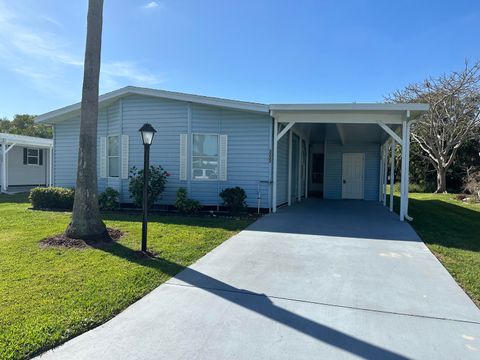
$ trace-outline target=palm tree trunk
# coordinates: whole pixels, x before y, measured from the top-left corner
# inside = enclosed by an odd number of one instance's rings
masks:
[[[87,23],[87,32],[81,107],[80,132],[78,155],[77,177],[72,219],[66,231],[66,235],[73,238],[87,238],[104,237],[107,233],[105,224],[101,220],[98,203],[97,186],[97,128],[99,83],[101,47],[103,0],[89,0]]]

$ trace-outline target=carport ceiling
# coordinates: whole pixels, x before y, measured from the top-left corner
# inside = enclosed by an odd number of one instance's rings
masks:
[[[326,140],[331,141],[340,142],[342,141],[340,132],[344,133],[342,134],[344,143],[383,143],[388,136],[377,124],[324,124],[318,123],[309,124],[303,123],[305,124],[298,124],[305,132],[310,134],[310,143],[320,143]],[[395,131],[400,126],[396,125],[390,127]]]

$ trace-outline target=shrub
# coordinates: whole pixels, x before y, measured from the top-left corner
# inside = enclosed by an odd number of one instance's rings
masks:
[[[200,202],[196,200],[187,198],[187,190],[184,188],[179,188],[176,193],[176,198],[175,205],[180,212],[187,214],[196,214],[200,210],[201,206]]]
[[[471,171],[468,172],[467,177],[465,181],[464,187],[464,191],[468,192],[474,196],[476,201],[480,200],[480,169],[479,171],[469,172]]]
[[[409,193],[420,193],[433,192],[424,185],[422,184],[413,183],[409,183]],[[394,191],[399,193],[400,191],[400,183],[395,183],[394,187]]]
[[[71,210],[73,207],[75,190],[70,188],[54,187],[48,187],[46,188],[38,187],[31,190],[29,196],[29,200],[31,204],[34,209],[58,209]]]
[[[228,208],[232,214],[237,214],[242,212],[246,210],[246,204],[245,200],[247,197],[243,188],[237,187],[232,188],[228,188],[224,189],[220,192],[220,196],[223,200],[223,205]]]
[[[165,185],[170,174],[167,172],[160,166],[150,166],[149,174],[147,203],[149,208],[151,208],[155,202],[160,196],[165,189]],[[130,197],[133,198],[135,203],[138,207],[142,207],[143,201],[143,193],[144,171],[143,169],[140,170],[133,166],[130,170],[130,174],[129,187]]]
[[[120,208],[119,197],[119,192],[111,187],[107,187],[104,192],[102,192],[99,196],[99,206],[101,210],[117,210]]]

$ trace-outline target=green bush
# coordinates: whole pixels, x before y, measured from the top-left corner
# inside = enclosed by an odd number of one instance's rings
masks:
[[[31,189],[29,196],[29,200],[31,204],[34,209],[58,209],[71,210],[73,207],[75,190],[70,188],[54,187],[49,187],[45,188],[41,187]]]
[[[119,197],[119,192],[111,187],[107,187],[104,192],[102,192],[99,196],[99,206],[101,210],[111,210],[109,211],[117,210],[120,208]]]
[[[191,214],[189,215],[197,214],[201,207],[201,205],[199,201],[192,199],[187,198],[187,190],[184,188],[179,188],[176,193],[176,198],[175,205],[179,211],[185,214]]]
[[[426,187],[425,185],[421,184],[414,183],[410,183],[409,186],[409,193],[422,193],[433,192],[432,189]],[[400,183],[395,183],[394,187],[394,191],[398,193],[400,192]]]
[[[149,208],[151,208],[155,202],[160,196],[165,189],[165,185],[170,174],[167,172],[160,166],[150,166],[148,186],[148,194],[147,203]],[[140,170],[133,166],[130,170],[130,174],[129,187],[130,197],[134,199],[135,204],[139,207],[142,207],[143,203],[143,193],[144,171],[143,169]]]
[[[245,200],[247,197],[245,192],[243,188],[237,187],[232,188],[228,188],[224,189],[220,192],[220,196],[223,200],[223,205],[228,208],[232,214],[238,214],[246,210],[246,204]]]

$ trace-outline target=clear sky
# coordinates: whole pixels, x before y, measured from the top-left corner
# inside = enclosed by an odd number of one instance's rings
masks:
[[[466,57],[472,61],[480,59],[480,0],[414,0],[344,0],[155,0],[105,0],[101,84],[101,94],[128,85],[133,85],[266,103],[295,102],[381,102],[384,95],[411,82],[417,82],[429,75],[435,75],[461,68]],[[0,117],[21,113],[39,114],[80,100],[86,21],[87,0],[0,0]]]

